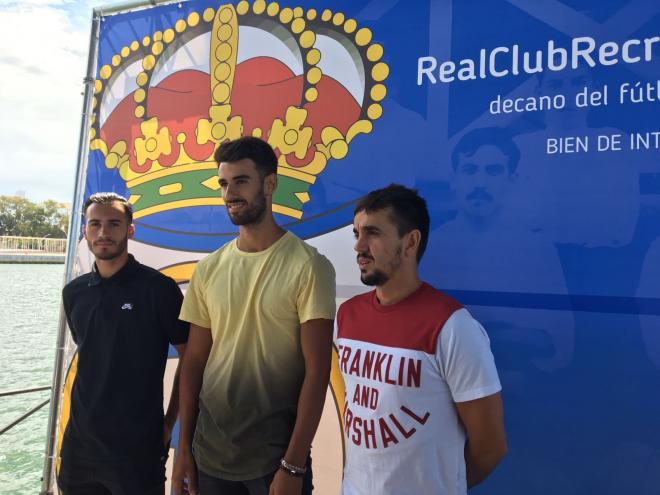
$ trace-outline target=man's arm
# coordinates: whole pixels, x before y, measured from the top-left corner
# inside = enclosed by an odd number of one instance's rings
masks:
[[[174,377],[170,398],[164,420],[164,444],[167,445],[171,438],[171,434],[177,419],[179,407],[179,378],[182,360],[185,353],[186,343],[174,345],[179,357]]]
[[[464,402],[455,403],[460,418],[467,432],[467,442],[465,448],[466,471],[468,488],[475,486],[488,476],[507,452],[507,446],[503,418],[503,407],[500,392],[492,395],[478,399]]]
[[[67,294],[67,290],[68,286],[65,286],[62,290],[62,309],[64,312],[71,337],[76,345],[78,344],[78,340],[73,327],[71,317],[71,307],[69,302],[69,298]]]
[[[204,371],[212,345],[211,329],[191,324],[190,331],[185,353],[181,363],[181,371],[179,391],[180,433],[177,457],[172,478],[172,484],[176,495],[185,494],[183,483],[184,478],[188,480],[187,492],[191,494],[197,494],[197,474],[192,452],[192,445],[198,412],[198,402],[202,384]]]
[[[297,418],[289,444],[284,458],[288,463],[301,467],[305,466],[310,450],[312,441],[316,432],[322,413],[328,386],[331,362],[332,348],[333,321],[325,319],[314,319],[301,324],[301,345],[305,366],[305,374],[299,397],[297,411]],[[302,487],[302,478],[295,478],[278,469],[270,488],[270,495],[300,495]]]

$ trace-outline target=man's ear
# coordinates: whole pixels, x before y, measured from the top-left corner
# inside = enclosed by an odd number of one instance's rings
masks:
[[[264,178],[264,193],[268,196],[272,196],[277,188],[278,180],[277,173],[273,173],[268,175]]]
[[[87,240],[87,235],[86,233],[87,227],[86,223],[84,223],[82,228],[83,232],[83,236],[87,241],[88,239]]]
[[[421,232],[417,229],[412,229],[406,236],[404,247],[404,251],[406,256],[416,258],[418,250],[419,250],[421,241]]]
[[[128,237],[129,239],[133,239],[135,231],[135,227],[134,224],[131,223],[129,226],[128,231]]]
[[[450,169],[448,177],[448,183],[450,191],[455,191],[455,185],[457,177],[457,169],[456,169],[452,166],[450,166]]]

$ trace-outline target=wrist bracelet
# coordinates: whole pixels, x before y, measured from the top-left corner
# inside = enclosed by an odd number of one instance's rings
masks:
[[[289,476],[297,478],[301,478],[305,475],[298,473],[294,472],[287,469],[280,465],[278,469],[284,472]]]
[[[302,477],[306,473],[307,469],[306,467],[302,467],[296,466],[287,462],[284,458],[281,458],[279,468],[284,471],[288,474],[295,477]]]

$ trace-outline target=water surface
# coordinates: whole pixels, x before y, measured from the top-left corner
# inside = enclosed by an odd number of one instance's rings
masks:
[[[50,265],[0,264],[0,301],[3,307],[0,311],[0,391],[50,385],[54,360],[61,288],[63,283],[64,265]],[[48,405],[0,437],[0,494],[27,495],[40,492],[48,413]],[[0,397],[0,429],[30,409],[49,397],[49,392],[43,391],[16,396]]]

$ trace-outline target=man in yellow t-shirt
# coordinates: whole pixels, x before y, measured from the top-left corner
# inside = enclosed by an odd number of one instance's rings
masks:
[[[312,247],[276,224],[272,212],[272,198],[277,185],[277,159],[271,147],[259,138],[246,137],[220,145],[215,154],[220,185],[230,219],[240,229],[237,237],[198,263],[185,297],[180,318],[190,323],[190,337],[180,376],[180,441],[173,477],[173,485],[177,494],[188,492],[204,495],[307,495],[311,493],[310,447],[320,419],[329,378],[335,299],[335,279],[332,264]]]

